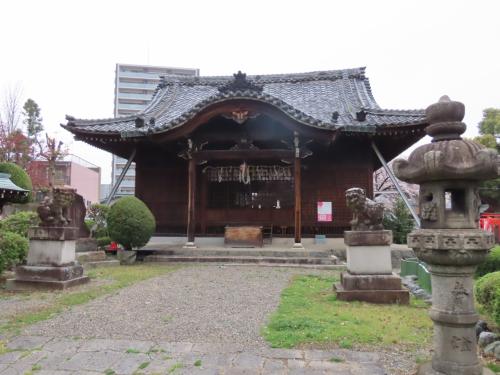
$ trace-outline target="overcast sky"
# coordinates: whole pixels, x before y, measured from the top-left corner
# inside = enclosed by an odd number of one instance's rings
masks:
[[[251,74],[301,72],[366,66],[375,98],[382,107],[401,109],[424,108],[445,94],[466,104],[467,135],[475,135],[484,107],[500,107],[500,1],[382,1],[313,1],[259,1],[191,1],[89,1],[17,1],[0,1],[0,96],[8,85],[22,85],[24,98],[32,98],[41,106],[46,130],[67,142],[71,152],[102,167],[104,182],[110,182],[111,164],[110,154],[73,140],[71,135],[59,126],[67,113],[80,118],[113,117],[115,63],[122,63],[199,68],[201,75],[230,75],[239,70]]]

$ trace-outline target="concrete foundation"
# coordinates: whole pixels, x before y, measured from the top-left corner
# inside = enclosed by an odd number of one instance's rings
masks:
[[[30,240],[30,247],[27,259],[27,264],[31,266],[40,265],[44,265],[61,266],[69,264],[75,261],[75,240],[66,240],[62,241],[58,240]]]
[[[360,275],[371,274],[375,275],[380,274],[392,274],[391,249],[389,245],[379,246],[352,246],[346,245],[347,267],[348,271],[352,274]]]

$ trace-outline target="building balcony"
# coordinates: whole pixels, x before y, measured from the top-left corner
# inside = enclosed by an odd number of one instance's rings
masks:
[[[143,104],[133,104],[123,103],[119,103],[118,106],[119,109],[125,109],[136,110],[140,110],[146,107],[147,103]]]
[[[154,91],[159,83],[155,82],[149,83],[145,83],[127,82],[119,81],[118,86],[119,90],[121,88],[141,89],[143,90],[145,89]]]
[[[118,98],[121,99],[121,98],[126,99],[146,100],[147,101],[151,100],[153,92],[150,93],[152,94],[133,93],[127,93],[119,92],[118,94]]]

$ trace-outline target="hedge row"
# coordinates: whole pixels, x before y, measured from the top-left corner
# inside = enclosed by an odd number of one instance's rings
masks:
[[[500,246],[498,245],[492,249],[486,258],[483,263],[482,263],[477,267],[476,274],[475,272],[476,277],[480,277],[492,272],[500,270]]]
[[[476,281],[475,288],[475,292],[477,301],[481,304],[494,320],[499,327],[500,325],[500,271],[496,271],[488,274],[482,277]]]

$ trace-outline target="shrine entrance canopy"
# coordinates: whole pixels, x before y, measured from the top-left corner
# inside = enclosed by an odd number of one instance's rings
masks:
[[[371,173],[379,164],[369,146],[374,141],[386,159],[392,159],[425,135],[425,115],[423,110],[389,110],[380,108],[373,96],[364,68],[292,74],[262,75],[248,76],[240,71],[232,76],[210,77],[192,77],[168,76],[163,77],[149,105],[142,111],[134,115],[109,119],[85,120],[67,116],[67,123],[61,126],[74,134],[75,138],[128,159],[135,149],[136,175],[136,195],[146,201],[157,217],[160,232],[182,231],[191,225],[191,231],[202,232],[217,221],[208,201],[210,197],[207,187],[218,180],[217,173],[248,163],[249,169],[262,182],[266,170],[280,170],[283,176],[279,181],[290,181],[295,194],[290,214],[296,220],[280,223],[274,221],[266,224],[295,227],[295,240],[300,242],[300,226],[306,227],[306,232],[321,232],[322,223],[317,223],[315,212],[301,212],[300,206],[316,207],[316,201],[337,200],[337,221],[329,226],[334,232],[348,225],[348,214],[338,196],[341,189],[356,185],[372,192]],[[231,222],[250,223],[252,217],[263,224],[262,215],[247,215],[239,211]],[[162,201],[151,197],[164,194],[177,197],[175,202]],[[169,175],[171,186],[161,188],[163,175]],[[167,218],[165,211],[173,209],[184,214]],[[301,198],[300,190],[311,194],[311,203]],[[310,180],[298,181],[301,168]],[[193,197],[196,187],[202,191],[200,200]],[[226,217],[233,217],[231,213],[226,208]]]

